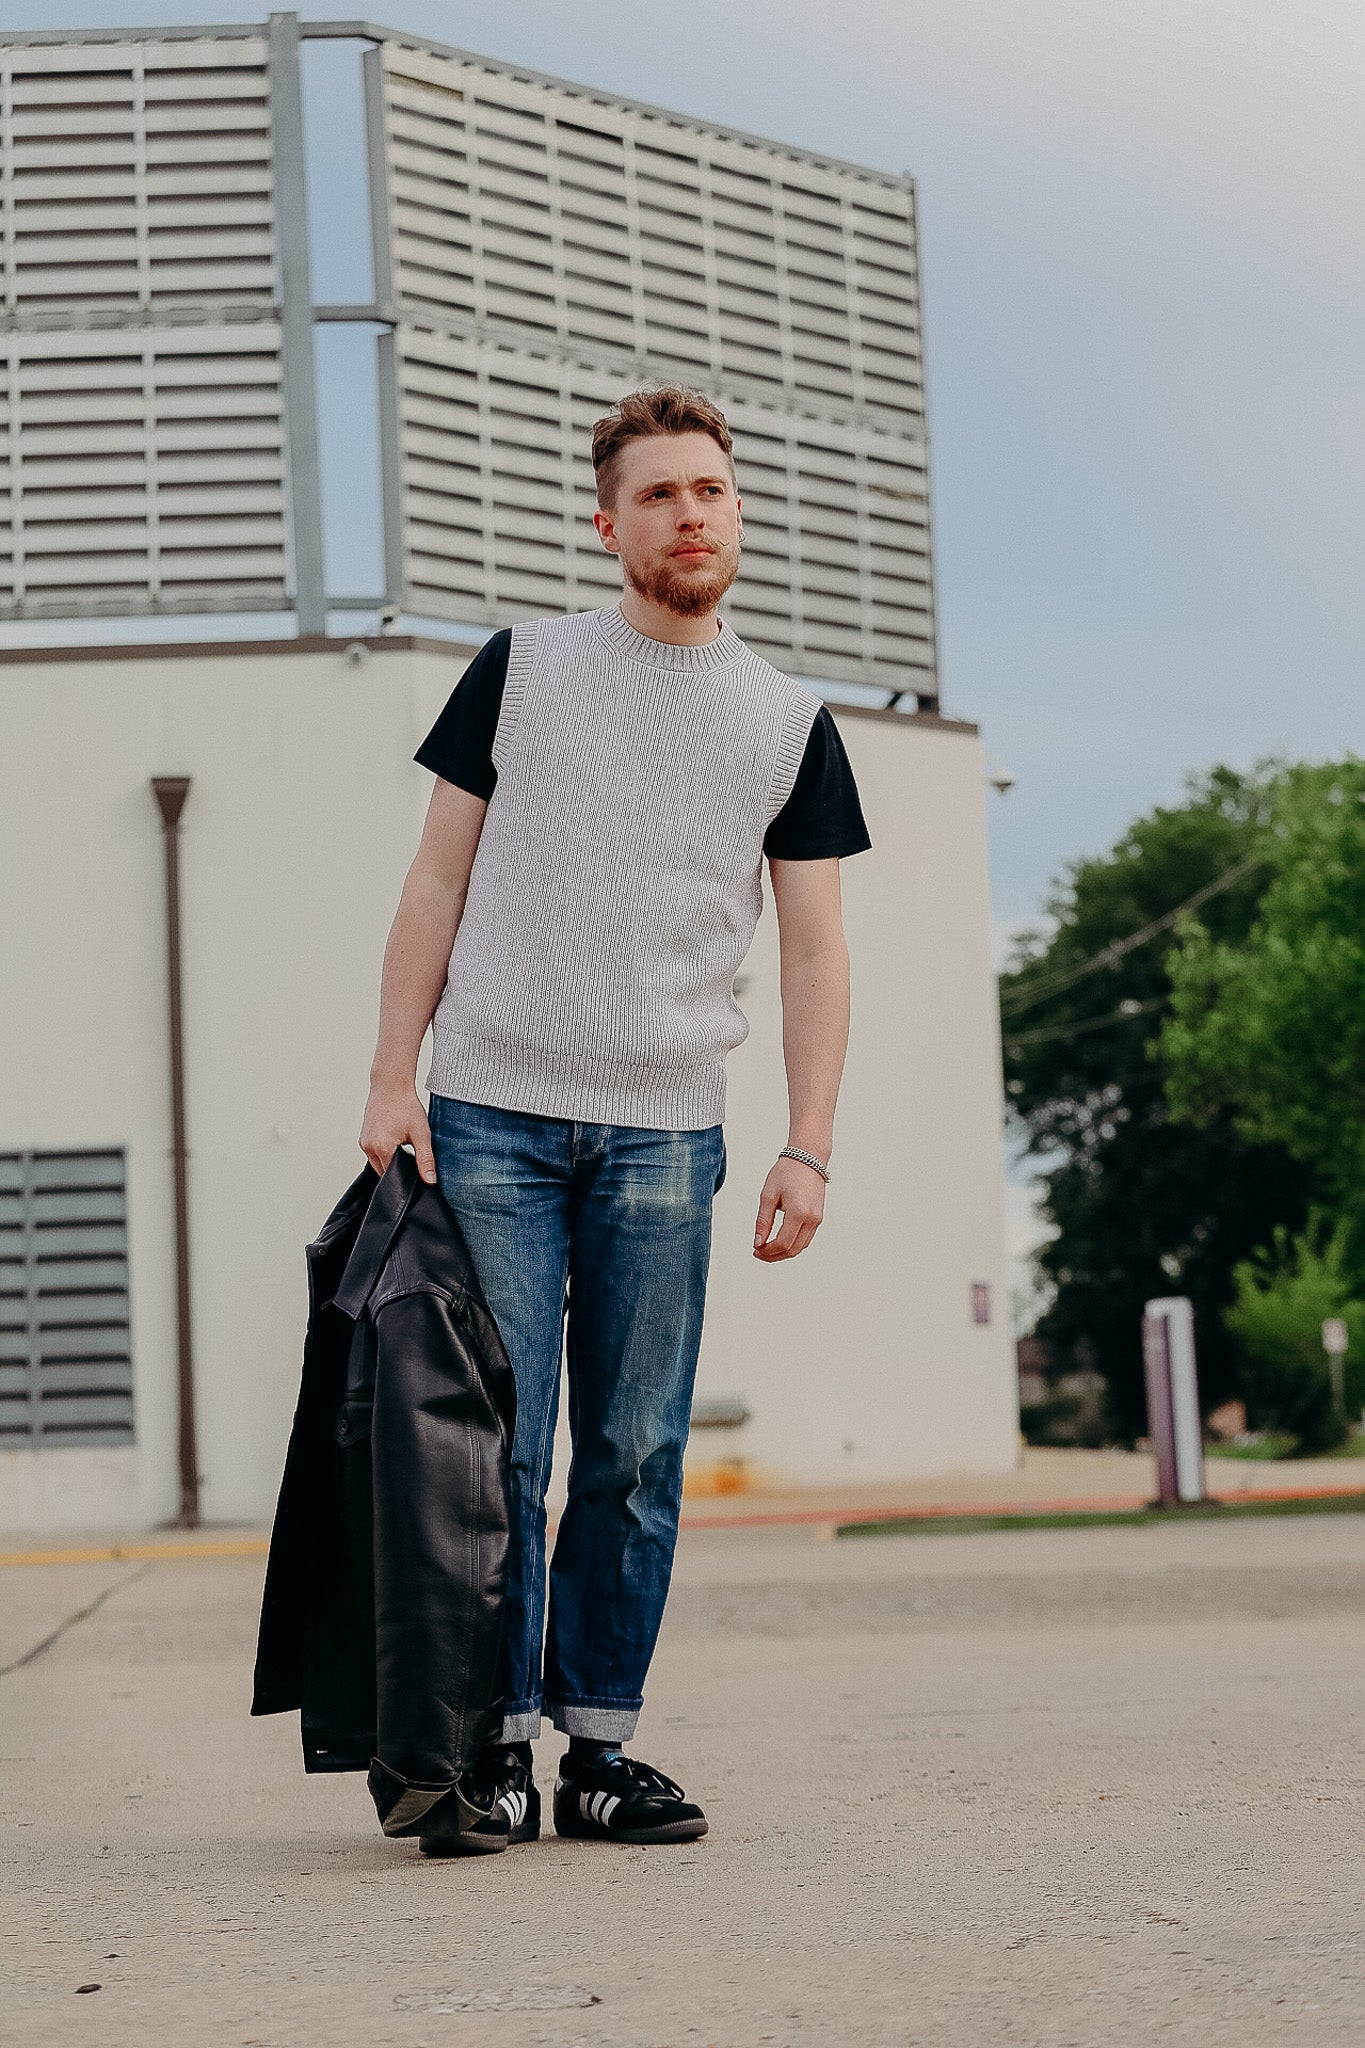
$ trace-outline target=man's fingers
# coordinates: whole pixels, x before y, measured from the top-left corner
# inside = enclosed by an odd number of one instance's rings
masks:
[[[757,1255],[768,1262],[776,1262],[793,1256],[802,1224],[799,1215],[783,1213],[782,1225],[774,1237],[758,1248]]]
[[[425,1119],[421,1126],[412,1130],[411,1139],[420,1175],[426,1183],[434,1185],[437,1181],[437,1174],[429,1127]]]
[[[770,1241],[756,1246],[756,1256],[768,1262],[775,1262],[795,1257],[808,1246],[820,1225],[821,1218],[795,1210],[789,1215],[785,1211],[782,1227]]]
[[[795,1257],[810,1243],[823,1218],[822,1190],[817,1189],[813,1197],[805,1183],[815,1177],[808,1168],[798,1165],[793,1175],[784,1175],[781,1161],[765,1184],[760,1200],[753,1254],[768,1263]],[[773,1236],[774,1220],[780,1209],[783,1219],[781,1227]]]
[[[802,1224],[799,1215],[784,1215],[783,1225],[771,1248],[777,1257],[788,1258],[794,1255]]]
[[[368,1162],[381,1177],[388,1167],[401,1139],[379,1139],[362,1134],[361,1149]]]

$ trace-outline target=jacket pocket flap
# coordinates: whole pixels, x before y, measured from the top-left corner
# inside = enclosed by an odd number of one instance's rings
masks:
[[[339,1447],[346,1448],[355,1443],[368,1439],[371,1429],[373,1408],[372,1399],[357,1397],[344,1399],[339,1406],[332,1434]]]

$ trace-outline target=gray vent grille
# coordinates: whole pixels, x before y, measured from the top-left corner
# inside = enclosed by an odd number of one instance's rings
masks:
[[[372,610],[376,594],[327,589],[313,343],[316,322],[377,323],[384,603],[463,626],[490,627],[612,600],[620,582],[592,536],[588,428],[614,397],[645,382],[688,381],[715,395],[735,427],[749,537],[730,616],[746,640],[793,674],[938,702],[917,228],[913,181],[641,105],[361,22],[304,22],[285,10],[261,28],[41,31],[0,40],[0,620],[294,610],[302,633],[325,632],[329,609]],[[317,307],[311,297],[299,38],[362,40],[373,300]]]
[[[0,79],[8,189],[3,234],[7,304],[12,313],[199,306],[207,302],[271,306],[274,296],[270,113],[265,40],[212,41],[92,43],[0,49]]]
[[[0,527],[0,619],[274,609],[287,605],[283,408],[267,51],[262,38],[0,46],[0,486],[8,512]]]
[[[393,413],[405,605],[416,612],[484,626],[613,600],[620,574],[596,547],[587,441],[591,420],[631,384],[671,379],[696,383],[719,396],[735,429],[746,516],[745,564],[729,613],[738,632],[777,664],[800,673],[937,695],[914,200],[909,182],[814,159],[454,57],[390,43],[366,57],[373,160],[382,177],[380,287],[397,312]]]
[[[392,44],[386,48],[386,138],[393,239],[393,287],[407,306],[425,305],[490,328],[588,344],[792,402],[816,397],[885,414],[901,432],[923,427],[915,218],[907,182],[798,159],[616,106],[585,107],[579,95]]]
[[[591,608],[616,601],[620,569],[598,544],[590,522],[596,499],[587,453],[591,423],[622,390],[610,371],[405,326],[398,331],[396,361],[403,497],[403,547],[408,603],[419,614],[499,627],[544,612]],[[881,682],[933,694],[935,672],[925,451],[922,444],[893,441],[867,424],[841,424],[734,402],[728,406],[744,494],[746,536],[742,574],[725,609],[736,631],[777,665],[838,680]]]
[[[25,617],[282,608],[286,599],[282,408],[278,328],[264,323],[253,327],[161,333],[10,335],[5,353],[6,388],[0,392],[0,487],[10,490],[11,521],[0,529],[0,616]]]
[[[92,1152],[15,1152],[0,1154],[0,1444],[31,1448],[132,1443],[134,1426],[129,1314],[125,1160],[121,1150]]]

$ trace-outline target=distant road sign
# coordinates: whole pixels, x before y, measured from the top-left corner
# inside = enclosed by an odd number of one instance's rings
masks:
[[[1324,1320],[1321,1327],[1323,1349],[1332,1357],[1344,1356],[1348,1350],[1349,1338],[1347,1324],[1343,1319],[1333,1317]]]

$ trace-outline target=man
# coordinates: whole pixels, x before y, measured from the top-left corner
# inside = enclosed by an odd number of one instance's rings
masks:
[[[525,624],[494,635],[468,668],[416,757],[439,777],[385,953],[378,1043],[360,1145],[379,1172],[404,1142],[456,1212],[513,1366],[517,1395],[502,1732],[463,1791],[486,1815],[468,1849],[534,1838],[540,1827],[531,1751],[544,1707],[569,1739],[554,1797],[557,1833],[646,1843],[696,1839],[708,1823],[678,1785],[622,1750],[634,1731],[671,1575],[710,1248],[712,1199],[724,1180],[725,1055],[749,1030],[731,989],[762,908],[762,857],[767,856],[779,927],[790,1136],[760,1192],[753,1251],[765,1263],[797,1256],[820,1227],[848,1027],[849,986],[837,860],[870,846],[848,760],[827,709],[745,646],[716,613],[738,569],[743,524],[726,419],[704,396],[670,387],[627,396],[593,430],[597,534],[624,569],[619,607]],[[554,1436],[565,1316],[572,1464],[546,1595],[544,1502]],[[415,1088],[415,1064],[428,1024],[434,1024],[429,1119]]]

